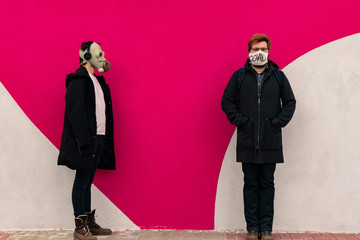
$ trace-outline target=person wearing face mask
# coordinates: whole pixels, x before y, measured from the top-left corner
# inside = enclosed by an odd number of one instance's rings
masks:
[[[104,58],[104,53],[99,45],[100,44],[91,41],[82,43],[79,51],[80,57],[80,67],[74,73],[68,74],[66,78],[65,113],[64,124],[61,142],[60,152],[58,158],[58,165],[64,165],[71,169],[76,170],[75,174],[75,178],[72,190],[72,201],[74,212],[75,222],[74,239],[94,240],[96,237],[92,235],[111,235],[113,231],[100,227],[95,221],[95,210],[91,210],[91,188],[95,173],[97,168],[111,170],[115,170],[114,140],[113,137],[113,119],[111,99],[109,86],[106,83],[104,77],[95,75],[95,68],[100,72],[105,72],[109,70],[111,64]]]
[[[274,209],[274,175],[276,164],[284,162],[281,129],[289,123],[295,111],[296,101],[288,79],[275,63],[269,59],[271,40],[264,34],[254,34],[248,43],[248,58],[244,67],[234,72],[225,89],[222,97],[221,106],[229,121],[237,127],[237,134],[236,161],[241,162],[244,175],[244,186],[243,190],[245,218],[247,225],[247,234],[246,239],[258,239],[259,237],[263,240],[273,239],[272,232]]]

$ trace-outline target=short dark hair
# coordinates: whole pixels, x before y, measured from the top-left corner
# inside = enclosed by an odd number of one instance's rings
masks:
[[[88,48],[89,42],[90,41],[86,42],[82,42],[81,45],[80,49],[83,51],[84,51]]]
[[[248,43],[248,52],[250,52],[253,44],[256,43],[258,43],[264,41],[267,43],[267,46],[270,52],[271,42],[269,38],[266,34],[261,34],[257,33],[255,34],[251,37],[251,38]]]

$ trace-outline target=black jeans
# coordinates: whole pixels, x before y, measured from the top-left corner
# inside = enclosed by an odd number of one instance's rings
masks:
[[[274,210],[274,195],[275,191],[274,184],[274,175],[276,164],[262,164],[242,163],[242,169],[244,173],[244,186],[243,191],[244,203],[244,207],[245,217],[247,225],[247,231],[254,230],[261,232],[264,231],[272,231],[273,220]]]
[[[74,216],[77,217],[91,211],[91,188],[93,181],[95,175],[96,169],[92,170],[93,171],[76,170],[75,178],[72,191],[72,201],[74,212]],[[96,139],[97,141],[97,146],[95,156],[96,161],[99,163],[101,158],[104,146],[103,136],[98,135]]]

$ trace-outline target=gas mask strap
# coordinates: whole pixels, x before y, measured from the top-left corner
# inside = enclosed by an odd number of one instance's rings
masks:
[[[89,41],[87,42],[88,48],[87,46],[87,51],[84,55],[85,60],[87,60],[87,61],[91,59],[92,56],[90,52],[90,47],[93,42],[94,41]]]

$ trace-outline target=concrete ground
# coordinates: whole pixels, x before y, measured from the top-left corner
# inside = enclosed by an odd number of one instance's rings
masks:
[[[206,231],[185,231],[163,230],[143,230],[139,231],[119,231],[110,236],[98,236],[97,239],[102,240],[169,240],[241,240],[245,239],[246,232],[228,232]],[[73,230],[49,230],[45,231],[41,230],[37,231],[33,230],[23,231],[25,230],[11,231],[2,230],[0,233],[0,240],[45,240],[49,239],[60,240],[73,240]],[[345,234],[323,233],[274,233],[274,238],[280,240],[360,240],[360,233],[356,234]]]

